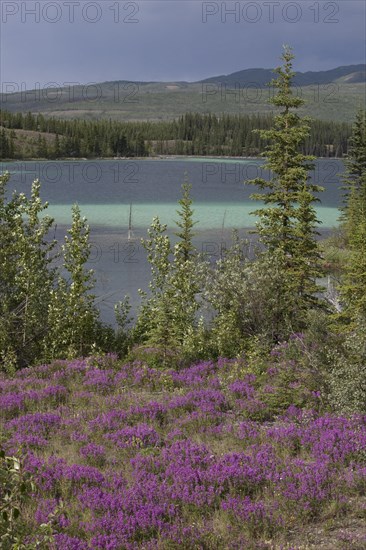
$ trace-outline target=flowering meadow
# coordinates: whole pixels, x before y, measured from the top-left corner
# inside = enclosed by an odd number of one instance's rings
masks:
[[[112,355],[54,363],[21,370],[12,378],[0,377],[1,444],[7,456],[21,456],[23,471],[30,473],[34,482],[33,493],[21,511],[27,540],[31,543],[42,524],[52,525],[52,540],[43,546],[58,550],[185,549],[324,548],[366,548],[366,535],[362,528],[366,509],[366,416],[336,416],[323,409],[321,392],[304,384],[294,364],[285,361],[283,347],[279,346],[257,373],[251,373],[245,360],[222,359],[197,363],[183,369],[158,369],[138,359],[126,364]]]

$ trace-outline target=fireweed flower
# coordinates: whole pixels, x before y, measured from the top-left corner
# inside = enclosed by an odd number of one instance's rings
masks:
[[[79,452],[82,457],[86,459],[97,460],[104,458],[105,454],[105,447],[102,445],[97,445],[93,443],[89,443],[79,449]]]
[[[366,485],[365,453],[366,449],[366,416],[345,417],[319,413],[311,407],[318,398],[309,394],[308,409],[286,404],[278,413],[266,416],[266,400],[276,399],[278,375],[284,372],[292,373],[288,384],[296,381],[297,372],[293,375],[293,363],[286,357],[289,348],[281,344],[261,376],[239,375],[241,367],[236,360],[202,361],[184,370],[165,372],[150,368],[141,361],[120,365],[114,357],[64,361],[19,371],[11,381],[0,377],[1,424],[5,450],[15,452],[21,447],[24,455],[24,469],[33,475],[36,488],[30,511],[37,523],[44,523],[61,499],[71,512],[56,521],[55,550],[133,549],[142,548],[149,550],[165,547],[225,547],[235,548],[266,547],[266,541],[289,523],[298,526],[325,510],[329,513],[329,505],[345,502],[364,493]],[[225,526],[229,542],[217,530],[217,524]]]
[[[110,440],[120,448],[133,447],[141,448],[151,446],[157,446],[160,442],[160,437],[154,429],[145,424],[140,424],[134,427],[128,427],[113,433],[109,433],[105,434],[104,438]]]

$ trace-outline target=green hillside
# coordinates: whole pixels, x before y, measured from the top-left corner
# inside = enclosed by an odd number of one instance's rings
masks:
[[[1,109],[13,112],[27,112],[40,113],[65,119],[70,118],[127,120],[171,120],[187,112],[220,114],[224,113],[233,114],[268,113],[271,109],[267,101],[274,90],[264,85],[273,77],[271,69],[251,69],[230,75],[214,77],[200,82],[137,82],[117,81],[52,89],[43,89],[10,94],[0,94]],[[365,104],[365,65],[355,65],[321,72],[298,73],[295,81],[298,94],[305,99],[306,103],[300,114],[310,115],[315,118],[332,121],[347,122],[354,117],[355,112]]]

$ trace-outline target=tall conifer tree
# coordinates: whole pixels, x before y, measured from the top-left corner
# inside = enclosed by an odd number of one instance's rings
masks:
[[[267,160],[264,168],[270,170],[272,178],[268,181],[258,177],[250,182],[266,192],[253,194],[251,198],[263,201],[265,206],[253,212],[259,216],[256,232],[269,253],[280,259],[286,282],[279,297],[293,321],[302,319],[297,315],[316,303],[315,293],[320,290],[315,279],[321,275],[320,260],[316,242],[318,220],[313,204],[317,199],[314,194],[322,190],[319,186],[309,182],[309,172],[313,167],[311,162],[315,157],[302,154],[299,150],[309,134],[309,119],[302,118],[295,112],[305,101],[294,95],[291,85],[294,75],[292,68],[293,55],[291,48],[285,45],[282,57],[283,65],[274,70],[279,76],[270,83],[278,92],[270,101],[273,105],[282,109],[274,118],[273,127],[269,130],[257,130],[261,139],[269,143],[264,154]]]

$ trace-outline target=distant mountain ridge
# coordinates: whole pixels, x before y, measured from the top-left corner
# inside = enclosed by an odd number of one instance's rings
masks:
[[[359,83],[366,82],[366,64],[360,64],[356,65],[341,66],[336,68],[324,71],[317,71],[297,72],[293,83],[299,86],[306,86],[316,84],[329,84],[335,82],[340,82]],[[273,79],[277,77],[272,69],[253,68],[251,69],[246,69],[229,74],[212,77],[197,82],[202,83],[227,84],[227,86],[246,85],[253,83],[261,87],[265,86]]]
[[[188,112],[201,113],[211,113],[220,116],[224,113],[231,114],[265,114],[274,109],[269,102],[272,91],[265,86],[277,76],[272,69],[252,68],[225,75],[211,77],[196,82],[178,81],[163,82],[114,80],[83,85],[63,86],[59,88],[49,88],[0,94],[0,109],[12,112],[25,112],[40,113],[52,117],[66,119],[76,118],[83,119],[100,119],[144,121],[158,121],[175,119]],[[324,120],[347,122],[353,119],[357,110],[365,105],[366,63],[339,67],[324,71],[297,72],[294,80],[305,103],[301,110],[301,114]],[[231,89],[239,90],[231,94]]]

